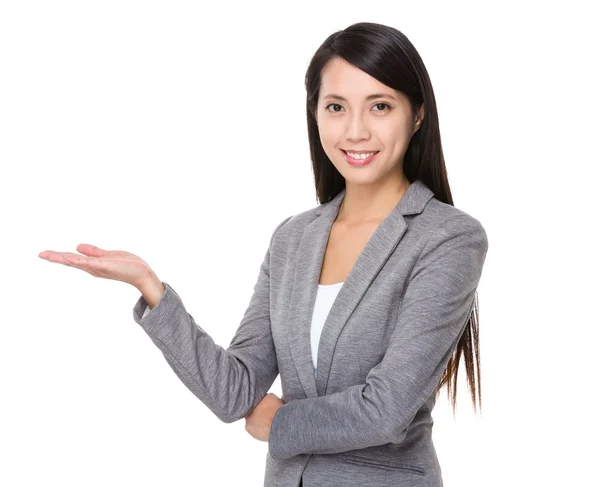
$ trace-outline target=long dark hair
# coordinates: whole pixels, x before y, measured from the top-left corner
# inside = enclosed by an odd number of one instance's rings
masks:
[[[306,107],[310,150],[318,204],[332,200],[345,186],[345,180],[328,158],[320,142],[316,116],[317,104],[321,82],[321,73],[328,61],[337,56],[360,69],[387,86],[404,93],[410,101],[413,118],[417,113],[420,105],[424,103],[424,117],[420,128],[412,137],[404,157],[403,171],[410,183],[418,179],[429,187],[437,199],[447,204],[454,205],[448,180],[442,148],[436,102],[431,82],[421,57],[413,45],[403,33],[392,27],[376,23],[360,22],[332,34],[322,43],[310,61],[305,78],[307,96]],[[479,307],[476,293],[475,303],[466,327],[446,368],[437,389],[438,394],[444,385],[448,383],[448,395],[455,414],[457,377],[461,355],[465,357],[467,377],[474,409],[477,409],[476,395],[481,409],[481,389],[478,330],[479,326]]]

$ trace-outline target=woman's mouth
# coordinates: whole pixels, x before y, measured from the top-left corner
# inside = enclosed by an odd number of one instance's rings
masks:
[[[355,166],[363,166],[371,162],[380,151],[375,151],[367,153],[354,153],[351,151],[346,152],[342,148],[342,151],[348,163]]]

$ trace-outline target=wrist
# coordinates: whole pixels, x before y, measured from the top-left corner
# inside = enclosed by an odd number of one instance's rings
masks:
[[[162,297],[165,291],[165,287],[159,278],[154,274],[141,284],[138,288],[148,305],[152,309],[156,306]]]

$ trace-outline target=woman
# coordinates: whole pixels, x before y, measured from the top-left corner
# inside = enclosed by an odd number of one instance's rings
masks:
[[[83,243],[76,248],[81,254],[45,251],[39,257],[81,269],[95,276],[123,281],[135,286],[142,293],[134,307],[134,319],[146,331],[183,383],[225,423],[245,418],[247,431],[255,438],[269,443],[264,486],[443,486],[441,471],[431,437],[431,412],[441,387],[446,384],[455,408],[459,358],[464,354],[472,400],[475,406],[475,377],[479,380],[477,289],[488,247],[486,232],[477,219],[454,207],[445,168],[433,89],[421,58],[407,38],[395,28],[373,23],[357,23],[328,37],[313,56],[306,75],[308,132],[319,205],[280,222],[273,231],[247,311],[227,350],[221,347],[196,323],[173,288],[159,278],[141,258],[125,251],[108,251]],[[283,399],[267,392],[279,373],[282,381]]]

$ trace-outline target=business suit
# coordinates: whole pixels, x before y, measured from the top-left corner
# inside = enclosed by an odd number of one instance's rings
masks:
[[[345,189],[329,202],[285,219],[274,229],[248,308],[227,350],[217,345],[186,310],[178,295],[169,284],[157,306],[142,319],[147,304],[141,296],[134,308],[134,317],[164,354],[167,361],[185,385],[225,423],[242,419],[257,405],[280,373],[283,404],[274,415],[269,438],[264,483],[266,487],[298,486],[302,477],[303,487],[354,486],[443,486],[441,471],[431,437],[431,412],[436,400],[435,389],[470,315],[488,247],[486,232],[478,220],[451,205],[440,202],[425,184],[415,179],[396,206],[380,224],[360,254],[331,307],[320,338],[315,379],[310,346],[310,322],[323,260],[331,227],[338,213]]]

